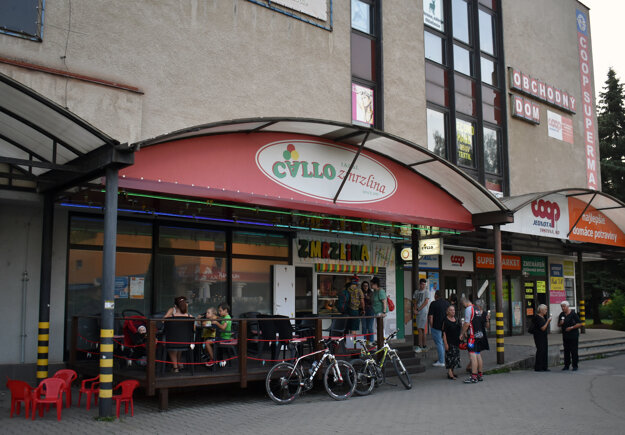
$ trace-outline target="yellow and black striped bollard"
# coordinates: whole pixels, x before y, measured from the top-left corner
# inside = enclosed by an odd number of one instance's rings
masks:
[[[39,322],[38,327],[37,368],[36,377],[38,380],[42,380],[48,377],[48,366],[49,344],[49,330],[50,322]]]
[[[504,361],[504,327],[503,312],[496,312],[496,343],[497,357],[497,361]]]

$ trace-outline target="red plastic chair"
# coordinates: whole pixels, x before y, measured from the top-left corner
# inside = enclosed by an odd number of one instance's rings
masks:
[[[127,415],[128,409],[128,404],[130,404],[131,410],[131,416],[134,416],[133,391],[139,386],[139,382],[136,380],[126,380],[119,383],[113,390],[121,389],[121,394],[115,395],[114,394],[112,398],[116,401],[116,408],[117,418],[119,418],[120,412],[120,407],[121,403],[125,403],[125,412]]]
[[[65,381],[63,379],[54,377],[42,380],[38,387],[34,391],[32,395],[32,420],[35,420],[37,408],[39,407],[39,413],[40,417],[43,417],[43,405],[55,404],[57,409],[57,420],[61,421],[62,399],[62,394],[66,387]]]
[[[79,392],[78,406],[80,406],[81,401],[81,397],[83,393],[86,395],[86,409],[88,410],[90,409],[92,394],[94,398],[94,403],[96,406],[98,402],[99,386],[99,375],[93,378],[82,380],[81,386]]]
[[[11,402],[10,417],[12,418],[14,414],[19,415],[21,410],[21,405],[23,402],[25,409],[25,418],[28,418],[30,409],[33,389],[30,385],[23,381],[7,379],[7,387],[11,392]]]
[[[59,378],[65,381],[65,390],[64,388],[65,395],[65,399],[66,407],[69,408],[72,402],[71,391],[71,385],[73,381],[77,378],[77,374],[74,370],[68,369],[61,369],[56,372],[53,376],[53,378]]]

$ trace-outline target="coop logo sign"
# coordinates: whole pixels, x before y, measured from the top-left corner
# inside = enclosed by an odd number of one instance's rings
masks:
[[[473,271],[473,253],[464,251],[454,251],[446,250],[443,255],[442,268],[445,270]]]
[[[256,154],[256,164],[263,174],[276,183],[294,192],[310,197],[332,202],[341,184],[345,182],[336,203],[368,203],[380,201],[390,197],[397,191],[397,180],[393,173],[384,165],[371,157],[361,153],[350,172],[349,168],[356,154],[355,150],[335,144],[313,141],[287,140],[268,144],[260,148]]]
[[[535,217],[540,219],[535,220],[534,225],[541,226],[548,226],[554,229],[556,221],[558,221],[560,217],[560,208],[557,203],[541,199],[542,200],[532,201],[531,206],[532,213]]]

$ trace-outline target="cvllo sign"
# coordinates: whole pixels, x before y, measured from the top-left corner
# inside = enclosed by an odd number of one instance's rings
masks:
[[[361,153],[350,172],[349,169],[357,150],[330,143],[300,140],[287,140],[270,143],[260,148],[256,154],[256,164],[263,173],[274,182],[290,190],[306,196],[332,202],[342,182],[345,182],[336,203],[368,203],[380,201],[390,197],[397,191],[397,180],[393,173],[384,165],[368,155]]]

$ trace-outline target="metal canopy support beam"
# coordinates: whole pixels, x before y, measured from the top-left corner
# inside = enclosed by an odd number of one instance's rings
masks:
[[[472,223],[475,227],[491,225],[496,225],[510,223],[514,223],[514,212],[507,210],[500,211],[496,211],[474,214],[472,217]]]
[[[410,164],[407,166],[413,167],[429,163],[436,162],[436,159],[427,159],[422,161]]]
[[[42,247],[41,262],[40,285],[39,312],[37,358],[37,366],[36,379],[41,380],[47,378],[48,374],[49,339],[50,323],[50,309],[52,250],[53,230],[54,194],[49,193],[44,195],[42,229]]]
[[[579,279],[577,281],[577,289],[579,309],[579,313],[580,319],[582,324],[581,333],[585,333],[585,322],[586,318],[585,307],[584,279],[583,255],[582,251],[577,251]]]
[[[99,417],[112,417],[113,358],[114,311],[115,260],[116,256],[117,213],[118,195],[118,169],[106,167],[106,176],[105,208],[104,221],[102,300],[101,326],[100,339],[100,368]]]
[[[597,194],[598,193],[594,193],[590,201],[588,202],[583,210],[577,218],[577,219],[567,234],[567,238],[569,237],[571,233],[579,222],[582,217],[586,211],[590,206],[590,205],[595,198]]]
[[[0,163],[3,163],[13,165],[17,165],[42,168],[52,170],[64,171],[69,172],[82,172],[82,169],[74,165],[64,165],[40,161],[21,159],[0,156]]]
[[[60,190],[88,181],[103,175],[103,168],[109,168],[117,170],[134,164],[134,153],[130,150],[126,151],[122,151],[112,147],[101,147],[91,152],[68,163],[70,166],[81,168],[81,173],[76,173],[66,174],[59,179],[54,173],[45,174],[40,177],[41,181],[50,182],[45,186],[40,186],[40,191],[44,192],[51,189]],[[48,175],[55,178],[52,180],[47,180]]]
[[[412,299],[412,295],[419,287],[419,242],[420,244],[419,230],[413,228],[411,232],[412,263],[411,276],[411,292],[410,296]],[[417,337],[418,331],[413,309],[410,310],[412,320],[413,328],[413,342],[414,346],[418,346],[418,339]],[[414,298],[413,301],[414,304]]]
[[[357,151],[355,156],[351,163],[349,168],[344,177],[339,188],[334,196],[333,203],[336,203],[337,199],[353,168],[369,136],[370,132],[371,131],[367,131],[363,140]]]
[[[501,231],[499,225],[494,225],[494,263],[496,295],[496,336],[497,364],[504,364],[504,340],[503,287],[502,262]]]

